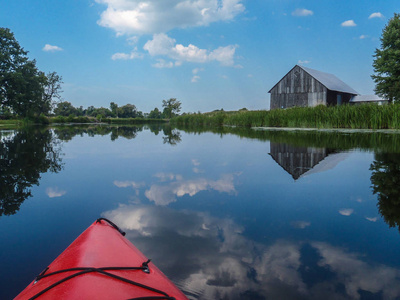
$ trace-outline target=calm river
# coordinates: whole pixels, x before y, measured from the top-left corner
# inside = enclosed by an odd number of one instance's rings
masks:
[[[295,131],[261,131],[227,128],[209,131],[192,128],[174,128],[151,125],[142,127],[72,126],[0,131],[0,299],[12,299],[99,216],[109,218],[127,232],[127,237],[169,277],[191,299],[400,299],[400,133],[374,133]]]

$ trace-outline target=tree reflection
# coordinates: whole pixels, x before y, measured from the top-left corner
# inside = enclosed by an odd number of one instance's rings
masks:
[[[113,127],[109,128],[111,131],[111,140],[113,141],[119,138],[119,137],[123,137],[127,139],[133,139],[137,137],[138,132],[139,132],[143,130],[143,126],[138,127],[134,126],[134,127],[123,126],[119,126],[117,127]]]
[[[57,173],[62,169],[61,152],[57,142],[54,138],[51,130],[43,129],[31,128],[24,130],[5,136],[0,131],[0,216],[14,214],[19,210],[20,206],[27,198],[32,196],[30,188],[34,185],[39,185],[41,174],[49,171]]]
[[[133,126],[100,126],[96,125],[74,126],[63,126],[57,127],[53,130],[58,138],[63,141],[70,141],[73,137],[77,135],[82,136],[86,134],[91,137],[98,135],[104,136],[106,135],[110,135],[112,141],[114,141],[121,137],[128,139],[133,139],[137,137],[138,133],[144,130],[149,130],[157,136],[161,130],[164,134],[163,139],[163,144],[177,145],[181,140],[181,134],[179,130],[173,129],[169,126],[157,124],[147,124],[149,125]]]
[[[400,154],[386,153],[376,153],[374,162],[371,165],[370,170],[372,170],[371,180],[373,192],[374,194],[378,194],[378,203],[377,205],[380,213],[383,217],[386,223],[391,227],[398,227],[400,231]]]
[[[180,131],[179,131],[176,129],[172,129],[171,127],[167,126],[163,128],[164,137],[163,138],[163,143],[165,144],[169,144],[174,146],[178,144],[182,140]]]

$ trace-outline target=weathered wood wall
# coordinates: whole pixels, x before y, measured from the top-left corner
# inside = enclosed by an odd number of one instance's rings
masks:
[[[296,66],[270,90],[271,94],[270,109],[285,108],[296,106],[301,106],[305,107],[310,106],[315,106],[321,104],[327,104],[327,88],[298,66]]]
[[[328,90],[327,97],[327,103],[326,103],[328,106],[333,105],[337,105],[337,97],[340,93],[342,100],[342,104],[349,103],[349,102],[354,95],[346,93],[334,91]]]

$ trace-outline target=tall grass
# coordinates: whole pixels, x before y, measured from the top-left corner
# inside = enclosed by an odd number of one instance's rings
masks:
[[[232,113],[222,112],[199,114],[187,114],[171,119],[170,122],[175,125],[227,125],[251,127],[287,127],[310,128],[341,128],[364,129],[400,129],[400,104],[386,105],[364,104],[366,105],[345,105],[328,107],[324,106],[311,107],[297,107],[284,110],[280,109],[269,111],[241,111]]]
[[[176,128],[191,134],[199,135],[207,132],[211,132],[215,134],[222,135],[232,134],[244,138],[262,141],[269,141],[277,143],[284,143],[299,147],[310,147],[334,149],[341,151],[347,151],[353,149],[359,149],[365,151],[370,151],[392,153],[400,153],[400,135],[396,133],[392,133],[375,131],[360,131],[349,134],[341,131],[319,130],[255,130],[247,127],[225,126],[216,127],[204,126],[194,126],[178,125]]]

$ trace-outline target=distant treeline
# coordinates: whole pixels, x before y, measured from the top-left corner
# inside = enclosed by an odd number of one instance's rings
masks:
[[[74,107],[70,102],[64,101],[56,103],[53,110],[48,114],[42,114],[26,118],[22,120],[16,115],[8,111],[0,111],[0,124],[14,125],[13,121],[21,120],[23,125],[24,124],[28,125],[32,123],[48,124],[51,123],[99,123],[97,122],[113,124],[136,124],[153,123],[166,122],[171,118],[178,115],[180,110],[181,104],[176,98],[170,98],[172,99],[162,101],[163,111],[159,110],[157,107],[150,111],[150,113],[144,113],[138,110],[134,104],[127,104],[119,107],[116,103],[111,102],[109,108],[89,106],[88,108],[78,107]]]
[[[177,102],[178,102],[180,107],[180,102],[175,99],[171,99],[167,101],[163,100],[163,111],[160,111],[157,107],[150,111],[150,113],[144,113],[136,108],[136,106],[132,104],[128,104],[120,106],[113,102],[110,103],[110,108],[106,108],[102,107],[98,108],[91,106],[85,109],[83,106],[78,107],[74,107],[70,102],[65,101],[56,103],[53,113],[54,116],[63,117],[82,117],[82,116],[95,118],[99,120],[106,118],[128,118],[135,119],[133,118],[146,119],[165,119],[170,118],[174,115],[171,106]]]
[[[235,112],[214,111],[210,113],[203,113],[183,114],[171,119],[171,123],[177,125],[195,125],[217,126],[226,125],[252,127],[270,127],[313,128],[341,128],[364,129],[400,129],[400,104],[381,105],[371,104],[365,104],[363,105],[346,105],[326,107],[327,106],[307,107],[296,107],[284,110],[279,109],[268,111],[263,110],[257,111],[248,111],[245,109]]]

